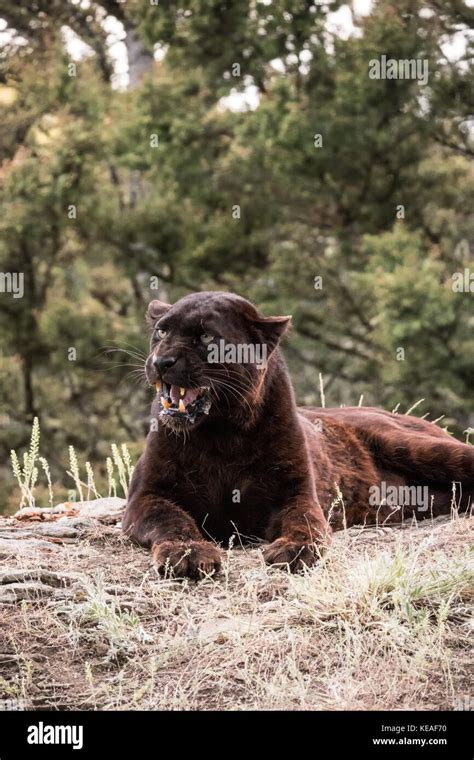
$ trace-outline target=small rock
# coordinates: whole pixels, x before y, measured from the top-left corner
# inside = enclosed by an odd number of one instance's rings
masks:
[[[45,540],[30,538],[12,537],[8,539],[0,538],[0,557],[16,557],[19,555],[27,553],[36,553],[40,550],[47,549],[51,551],[55,548],[55,544]]]
[[[54,589],[50,586],[37,582],[32,582],[30,583],[13,583],[0,587],[0,603],[15,603],[27,599],[37,599],[54,595]]]
[[[60,573],[54,572],[41,568],[33,568],[29,569],[12,569],[0,570],[0,585],[13,584],[29,581],[35,581],[55,587],[59,587],[70,584],[79,580],[82,577],[76,573]]]
[[[74,516],[87,517],[93,518],[105,523],[116,522],[121,516],[127,500],[116,497],[105,497],[103,498],[80,502],[65,502],[54,507],[36,508],[24,508],[19,510],[14,516],[18,521],[48,521],[57,520],[63,522]]]

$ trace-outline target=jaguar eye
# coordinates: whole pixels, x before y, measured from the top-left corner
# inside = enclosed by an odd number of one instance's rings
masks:
[[[210,344],[214,338],[214,336],[208,334],[204,334],[200,336],[200,339],[203,344],[206,345]]]
[[[161,329],[159,329],[156,331],[159,338],[162,339],[166,336],[167,332],[168,331]]]

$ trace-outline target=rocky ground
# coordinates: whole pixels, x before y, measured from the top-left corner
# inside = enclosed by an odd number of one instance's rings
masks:
[[[472,703],[472,604],[474,572],[470,549],[474,518],[453,516],[397,528],[354,528],[336,535],[332,548],[318,566],[303,576],[291,576],[279,569],[265,567],[259,547],[226,549],[222,575],[195,583],[157,577],[147,553],[122,536],[120,529],[123,499],[101,499],[94,502],[61,505],[53,509],[23,509],[16,516],[0,518],[0,706],[9,709],[465,709]]]

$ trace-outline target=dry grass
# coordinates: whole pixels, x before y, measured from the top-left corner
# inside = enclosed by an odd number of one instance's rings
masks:
[[[149,565],[149,555],[121,537],[119,528],[102,526],[80,542],[57,546],[41,559],[42,568],[73,574],[69,588],[48,598],[3,605],[0,639],[0,698],[21,698],[28,708],[228,710],[233,709],[453,709],[456,700],[473,692],[468,670],[472,632],[470,612],[474,583],[474,570],[469,545],[474,520],[459,517],[397,528],[353,529],[337,535],[332,549],[316,568],[299,578],[265,566],[259,549],[235,549],[226,553],[223,575],[197,583],[159,579]],[[31,560],[20,555],[9,561],[8,568],[32,568]]]

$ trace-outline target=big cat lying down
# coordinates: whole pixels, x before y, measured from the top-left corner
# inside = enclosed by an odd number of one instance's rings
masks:
[[[468,508],[474,493],[474,448],[455,440],[431,422],[365,407],[325,409],[297,407],[288,371],[279,344],[291,317],[263,317],[247,299],[225,292],[202,292],[186,296],[173,305],[152,301],[147,312],[152,331],[151,346],[145,369],[148,381],[157,388],[145,451],[135,470],[123,523],[124,530],[139,543],[152,549],[153,560],[160,571],[170,567],[176,576],[200,577],[220,569],[219,543],[238,533],[241,540],[256,538],[269,542],[263,552],[268,563],[282,565],[294,571],[313,564],[330,539],[331,531],[355,524],[398,521],[415,513],[420,518],[449,513],[454,498],[457,507]]]

